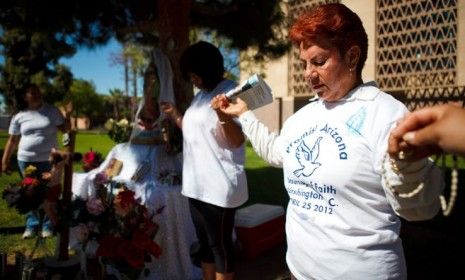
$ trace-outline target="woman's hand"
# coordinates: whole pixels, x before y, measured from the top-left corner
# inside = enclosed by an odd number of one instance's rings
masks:
[[[244,105],[246,110],[246,104],[240,99],[241,105],[237,105],[237,103],[230,103],[229,99],[223,94],[221,94],[214,97],[211,101],[210,105],[213,110],[217,113],[219,123],[222,130],[229,146],[236,148],[244,143],[245,139],[241,126],[231,119],[240,115]]]
[[[182,121],[183,117],[182,114],[180,114],[178,110],[173,103],[167,102],[160,102],[160,107],[162,111],[163,112],[168,115],[175,124],[180,128],[182,128]]]
[[[465,153],[465,110],[455,105],[450,104],[424,108],[409,114],[399,122],[397,126],[391,133],[389,140],[388,152],[393,156],[403,152],[406,160],[413,160],[432,155],[444,151],[464,155]]]
[[[173,104],[169,102],[161,102],[160,105],[161,110],[166,114],[170,116],[174,113],[175,113],[176,109],[174,105],[175,104]]]
[[[222,94],[215,96],[212,100],[210,106],[217,112],[219,111],[226,115],[230,116],[231,117],[239,117],[240,115],[248,110],[247,104],[242,100],[240,98],[236,98],[233,103],[223,94]]]
[[[8,175],[12,173],[12,170],[10,166],[10,158],[13,153],[16,149],[20,140],[20,135],[9,135],[8,139],[6,143],[2,158],[1,167],[1,172],[6,174]]]
[[[12,173],[11,167],[10,167],[9,163],[5,162],[2,162],[1,165],[1,169],[0,176],[3,173],[9,175]]]
[[[161,110],[166,114],[173,120],[175,120],[179,117],[181,116],[178,111],[174,104],[169,102],[161,102],[160,105]]]

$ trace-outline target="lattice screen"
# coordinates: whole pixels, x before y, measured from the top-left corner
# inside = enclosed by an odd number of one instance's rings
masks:
[[[423,0],[419,1],[405,0],[377,0],[376,23],[376,79],[379,85],[383,90],[394,94],[403,95],[402,98],[410,110],[430,105],[446,102],[450,100],[463,100],[465,95],[464,87],[457,87],[456,79],[457,21],[457,0]]]
[[[308,96],[313,95],[307,83],[304,81],[302,65],[299,59],[299,50],[297,47],[293,46],[291,50],[289,59],[288,70],[289,75],[288,79],[289,83],[289,88],[288,95],[293,96]],[[322,4],[327,3],[335,3],[340,1],[334,0],[295,0],[293,1],[289,1],[289,14],[291,18],[291,22],[302,12],[309,8],[313,6]]]

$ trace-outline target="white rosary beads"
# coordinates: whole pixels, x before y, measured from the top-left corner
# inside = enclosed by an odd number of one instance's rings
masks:
[[[423,180],[419,183],[417,187],[411,191],[406,193],[401,193],[392,186],[387,178],[385,165],[386,161],[388,161],[392,170],[397,174],[401,171],[400,170],[396,163],[394,159],[389,158],[387,152],[384,157],[381,171],[381,175],[384,180],[387,187],[393,194],[398,196],[402,198],[411,198],[418,194],[422,190],[424,186]],[[458,172],[456,164],[456,159],[454,159],[455,164],[451,172],[451,182],[449,198],[449,202],[448,203],[444,195],[440,195],[441,208],[444,216],[449,216],[454,206],[457,197],[458,189]],[[399,159],[405,159],[406,157],[405,153],[399,152]]]
[[[423,189],[424,185],[423,180],[419,183],[417,187],[411,191],[406,193],[401,193],[393,187],[390,183],[388,178],[387,178],[385,166],[385,162],[388,161],[391,166],[391,168],[395,173],[399,173],[400,169],[399,168],[396,164],[394,160],[389,158],[388,154],[386,153],[383,159],[382,167],[381,171],[381,175],[384,180],[386,185],[388,188],[393,194],[398,196],[402,198],[410,198],[415,196]]]
[[[456,199],[458,191],[458,175],[457,164],[457,160],[458,159],[454,158],[454,166],[451,172],[451,187],[449,197],[449,202],[448,204],[444,196],[445,195],[440,195],[440,198],[441,208],[444,216],[449,216],[455,204]]]

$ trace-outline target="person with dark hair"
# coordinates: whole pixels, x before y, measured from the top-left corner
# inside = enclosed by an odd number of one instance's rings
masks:
[[[343,4],[335,3],[317,6],[301,14],[290,28],[290,39],[300,50],[304,78],[315,95],[308,104],[288,118],[279,134],[272,133],[259,121],[240,98],[228,100],[225,95],[219,95],[212,100],[211,106],[232,117],[238,117],[245,135],[249,138],[256,152],[273,166],[284,167],[284,184],[290,198],[286,215],[287,251],[286,261],[294,279],[406,279],[407,275],[401,239],[399,235],[401,223],[399,216],[412,221],[429,219],[435,216],[440,208],[439,196],[444,186],[443,174],[428,158],[413,162],[406,162],[390,157],[387,150],[389,134],[398,119],[402,118],[408,111],[403,104],[379,89],[374,82],[364,83],[361,74],[367,55],[368,39],[360,18]]]
[[[204,279],[233,279],[235,268],[232,235],[236,208],[243,204],[248,198],[247,182],[244,169],[245,153],[244,143],[245,139],[240,126],[236,119],[210,107],[210,102],[214,97],[235,87],[237,83],[224,78],[223,57],[218,48],[209,43],[201,41],[187,48],[180,59],[181,70],[185,78],[189,80],[200,90],[194,97],[190,106],[182,117],[178,109],[169,103],[162,103],[162,110],[170,116],[183,131],[183,171],[182,194],[188,197],[192,217],[196,230],[200,245],[199,253]]]
[[[180,66],[184,79],[189,80],[191,79],[191,75],[197,76],[197,78],[202,78],[202,85],[207,89],[213,89],[217,86],[218,82],[224,80],[224,60],[222,55],[218,49],[210,43],[200,41],[186,50],[180,60]]]
[[[59,129],[64,132],[69,130],[70,126],[69,119],[69,113],[65,118],[56,106],[45,103],[43,99],[42,94],[38,86],[31,84],[26,87],[15,96],[16,106],[17,113],[12,117],[9,128],[9,137],[6,143],[2,159],[1,172],[7,173],[11,173],[10,158],[14,151],[18,148],[17,159],[20,174],[24,176],[25,169],[29,166],[36,166],[36,173],[39,174],[50,171],[52,166],[49,160],[49,156],[53,148],[58,148],[57,135],[57,130]],[[22,238],[31,238],[38,232],[40,221],[38,212],[34,211],[26,214],[26,228]],[[52,226],[49,219],[45,218],[42,225],[41,232],[42,237],[50,237],[52,234]]]

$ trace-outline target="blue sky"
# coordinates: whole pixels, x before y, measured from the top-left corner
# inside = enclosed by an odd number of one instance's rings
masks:
[[[97,92],[101,94],[108,94],[109,89],[118,88],[124,90],[124,78],[123,67],[120,65],[112,65],[111,60],[111,54],[120,52],[121,46],[115,40],[111,40],[107,45],[88,50],[90,49],[80,49],[73,57],[59,60],[60,62],[70,67],[75,79],[83,79],[91,81],[95,84]]]

